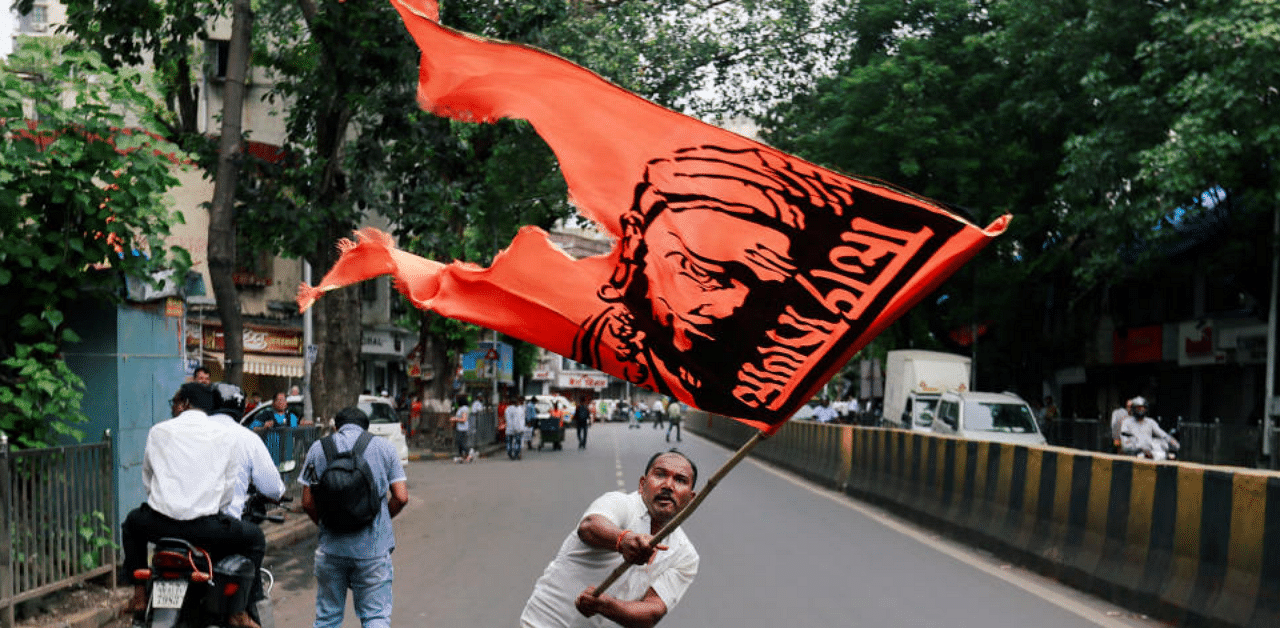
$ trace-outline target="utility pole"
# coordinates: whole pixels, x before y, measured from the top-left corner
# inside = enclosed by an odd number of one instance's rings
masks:
[[[302,393],[303,397],[303,412],[305,421],[312,422],[314,415],[313,397],[311,393],[312,371],[317,352],[314,342],[313,321],[313,314],[314,308],[308,308],[303,316],[304,377]],[[311,285],[311,264],[304,259],[302,270],[304,284]]]
[[[1277,293],[1280,288],[1280,205],[1274,209],[1272,249],[1273,253],[1267,337],[1267,354],[1264,411],[1261,434],[1262,440],[1262,457],[1267,466],[1271,466],[1273,444],[1271,437],[1273,418],[1277,411],[1275,400],[1275,377],[1277,353],[1277,307],[1279,302]]]

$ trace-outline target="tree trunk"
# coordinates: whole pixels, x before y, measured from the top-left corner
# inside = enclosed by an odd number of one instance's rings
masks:
[[[313,367],[311,387],[315,417],[318,422],[332,418],[342,408],[355,405],[362,388],[362,375],[360,367],[361,323],[361,305],[358,288],[332,291],[316,302],[314,315],[315,341],[318,347],[317,360]],[[336,247],[326,246],[318,253],[319,259],[313,260],[313,267],[328,270],[336,262],[338,255]],[[326,231],[325,242],[333,242],[351,235],[349,228],[331,225]]]
[[[236,266],[236,235],[234,221],[235,191],[239,174],[244,96],[253,18],[249,0],[234,0],[233,20],[224,93],[223,114],[214,192],[210,210],[208,236],[208,258],[210,277],[224,334],[224,381],[240,386],[242,382],[244,362],[243,329],[238,293],[233,277]]]

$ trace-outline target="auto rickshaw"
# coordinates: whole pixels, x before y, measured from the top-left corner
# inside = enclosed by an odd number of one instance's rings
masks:
[[[558,395],[536,395],[535,400],[535,407],[537,414],[536,426],[538,433],[537,449],[541,450],[544,445],[550,444],[553,450],[561,450],[564,437],[564,418],[571,404],[568,399]]]

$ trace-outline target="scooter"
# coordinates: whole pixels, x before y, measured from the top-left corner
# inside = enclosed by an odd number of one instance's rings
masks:
[[[263,628],[275,628],[270,599],[274,578],[269,570],[261,568],[265,598],[249,609],[249,596],[255,576],[252,560],[240,555],[229,555],[214,563],[207,551],[181,538],[165,537],[156,542],[149,568],[134,571],[134,578],[147,583],[148,607],[134,618],[133,628],[204,628],[208,626],[226,626],[228,617],[246,609]],[[251,489],[242,519],[258,524],[265,521],[284,522],[284,516],[269,513],[267,499]],[[285,495],[280,501],[284,503],[293,499]]]

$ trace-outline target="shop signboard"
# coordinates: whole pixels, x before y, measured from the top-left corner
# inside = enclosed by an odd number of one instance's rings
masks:
[[[471,383],[492,382],[496,374],[498,383],[513,384],[513,369],[514,355],[513,348],[510,344],[485,341],[478,343],[478,348],[463,355],[461,362],[461,380]]]

